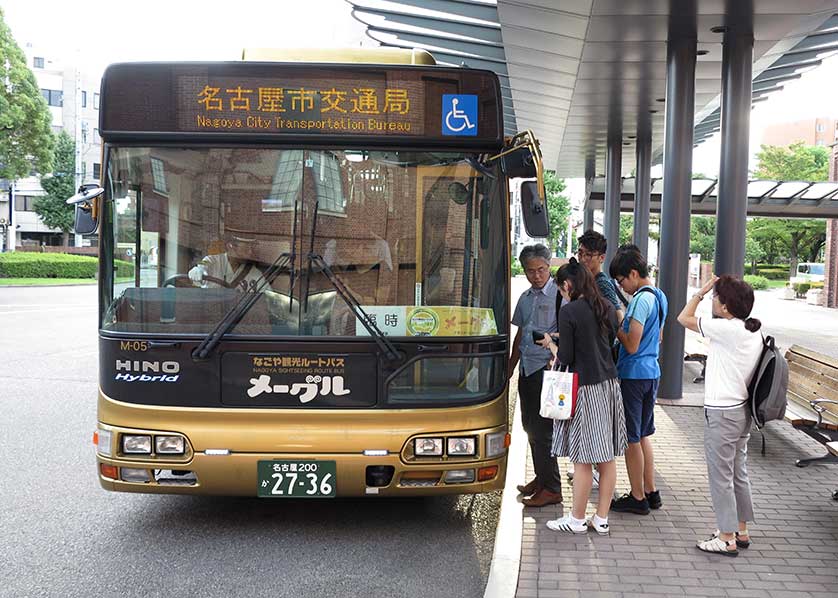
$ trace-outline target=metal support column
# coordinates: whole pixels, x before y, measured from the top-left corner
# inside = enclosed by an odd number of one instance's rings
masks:
[[[607,240],[607,250],[605,260],[603,264],[603,270],[607,272],[611,260],[619,244],[619,238],[622,160],[622,142],[619,137],[609,139],[607,147],[605,193],[605,205],[603,225],[603,233]]]
[[[583,219],[583,233],[594,228],[594,209],[586,203],[584,208]]]
[[[666,110],[664,150],[664,184],[661,209],[660,263],[657,284],[667,297],[669,306],[661,349],[661,376],[658,394],[661,398],[678,399],[682,397],[683,358],[685,331],[676,321],[677,315],[685,305],[688,279],[690,224],[691,181],[695,84],[696,46],[695,18],[676,32],[671,28],[667,48]]]
[[[749,149],[749,126],[752,97],[752,71],[754,38],[750,25],[739,28],[735,25],[726,31],[724,36],[722,64],[721,115],[721,150],[716,213],[716,232],[714,270],[717,275],[728,274],[741,277],[744,273]]]
[[[643,255],[648,255],[650,205],[651,185],[651,133],[638,131],[636,147],[636,163],[635,196],[633,220],[633,243],[638,246]]]
[[[588,177],[586,173],[585,188],[585,198],[583,206],[583,226],[582,233],[583,233],[594,228],[594,209],[590,205],[590,196],[592,191],[594,178],[592,174]]]

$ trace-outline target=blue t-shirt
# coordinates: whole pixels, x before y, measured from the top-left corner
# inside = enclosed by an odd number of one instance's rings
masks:
[[[657,288],[646,285],[652,292],[638,290],[629,304],[622,326],[625,333],[629,332],[630,322],[633,319],[643,324],[643,331],[637,352],[630,355],[621,344],[617,366],[618,374],[621,379],[656,379],[660,378],[659,353],[661,324],[659,314],[659,304],[662,310],[664,321],[667,313],[668,304],[664,293]]]

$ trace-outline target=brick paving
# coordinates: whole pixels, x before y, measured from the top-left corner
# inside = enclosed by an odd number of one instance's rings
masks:
[[[749,469],[757,521],[750,528],[753,545],[735,558],[703,554],[694,547],[697,539],[707,537],[715,529],[703,451],[703,410],[696,406],[656,406],[656,433],[654,437],[658,486],[665,506],[647,516],[616,513],[610,514],[611,536],[561,534],[545,528],[546,521],[562,515],[571,505],[572,486],[564,479],[565,504],[524,511],[521,563],[516,596],[520,598],[654,596],[804,597],[833,598],[838,595],[838,502],[831,499],[832,491],[838,488],[838,465],[815,465],[799,469],[793,464],[796,458],[824,454],[822,446],[784,422],[770,422],[767,431],[767,455],[761,456],[761,435],[753,433],[749,445]],[[623,459],[619,460],[617,492],[623,493],[629,488]],[[593,490],[587,514],[594,513],[597,491]],[[568,467],[567,459],[559,459],[563,477]],[[527,480],[532,479],[532,464],[528,455]]]

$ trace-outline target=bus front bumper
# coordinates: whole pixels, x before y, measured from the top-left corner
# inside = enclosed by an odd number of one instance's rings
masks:
[[[291,454],[235,453],[223,455],[209,455],[196,452],[188,463],[159,461],[151,463],[97,455],[98,476],[101,486],[106,490],[122,492],[235,496],[258,496],[260,484],[265,485],[258,472],[260,461],[281,464],[304,462],[333,463],[335,468],[334,496],[424,496],[446,494],[467,494],[488,492],[503,488],[506,472],[506,455],[480,461],[409,464],[404,464],[397,453],[378,457],[359,454]],[[277,498],[309,498],[303,493],[287,496],[287,489],[284,494],[270,494]]]

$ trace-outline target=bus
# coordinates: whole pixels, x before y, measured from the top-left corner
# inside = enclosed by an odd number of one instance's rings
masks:
[[[510,299],[510,177],[526,177],[525,219],[534,234],[547,231],[540,151],[530,131],[504,138],[503,102],[498,77],[489,71],[439,66],[425,51],[357,51],[307,53],[245,52],[240,62],[124,63],[109,66],[102,79],[99,130],[104,143],[102,184],[82,186],[74,197],[77,233],[99,232],[99,382],[95,447],[99,482],[107,491],[301,498],[479,493],[503,488],[509,434],[507,397]]]

